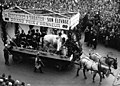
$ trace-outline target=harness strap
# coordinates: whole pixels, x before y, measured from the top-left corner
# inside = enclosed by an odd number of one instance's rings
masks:
[[[94,61],[93,60],[91,67],[91,71],[93,69],[92,64],[93,66]]]
[[[98,72],[100,69],[99,68],[101,68],[101,63],[99,58],[98,66]],[[100,70],[100,72],[101,72],[101,71]]]
[[[91,72],[93,68],[92,67],[92,66],[94,62],[93,60],[91,67]],[[89,59],[88,59],[84,57],[84,58],[88,60],[86,63],[91,60]]]
[[[84,57],[84,58],[81,58],[84,59],[85,58],[86,59],[88,60],[86,63],[91,60],[89,59]]]

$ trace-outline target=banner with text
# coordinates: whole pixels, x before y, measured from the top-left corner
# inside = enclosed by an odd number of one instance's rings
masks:
[[[35,15],[25,14],[19,13],[9,12],[3,11],[2,16],[3,14],[3,20],[9,22],[18,23],[31,25],[40,26],[48,27],[62,29],[69,30],[69,19],[62,18],[58,18],[49,16],[41,16]]]
[[[72,29],[79,24],[80,14],[81,13],[77,13],[77,14],[73,16],[70,20],[70,24],[71,28]]]

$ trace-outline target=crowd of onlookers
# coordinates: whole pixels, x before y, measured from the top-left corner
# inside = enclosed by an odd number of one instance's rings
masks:
[[[112,16],[114,16],[117,11],[120,11],[118,10],[119,6],[119,2],[116,0],[4,0],[6,6],[12,6],[16,5],[21,7],[22,8],[33,9],[35,8],[44,9],[42,8],[47,9],[59,12],[61,13],[66,12],[78,12],[78,11],[80,12],[82,17],[85,15],[83,14],[89,11],[91,12],[91,15],[93,15],[95,11],[100,11],[101,13],[101,15],[104,19],[106,16],[110,18]]]
[[[32,85],[28,84],[25,85],[25,82],[21,82],[18,80],[14,80],[11,75],[7,75],[9,76],[7,78],[6,75],[3,73],[0,77],[0,86],[30,86]]]
[[[105,23],[101,21],[99,14],[97,20],[96,18],[90,20],[88,19],[87,21],[83,22],[86,24],[85,25],[83,24],[84,27],[82,28],[85,29],[85,40],[84,40],[87,44],[87,45],[92,47],[92,44],[96,49],[97,44],[100,43],[104,44],[106,47],[110,47],[115,48],[119,50],[120,50],[120,45],[119,47],[120,41],[120,28],[119,30],[120,26],[120,23],[115,23],[110,21],[106,21]],[[86,23],[84,22],[87,22],[88,23]]]
[[[120,3],[119,5],[119,0],[4,0],[4,7],[6,8],[10,8],[8,7],[14,6],[16,5],[22,7],[20,8],[35,9],[46,9],[62,13],[65,12],[77,12],[79,11],[81,15],[80,16],[82,19],[85,15],[85,13],[89,12],[90,15],[89,16],[90,20],[95,14],[95,12],[99,11],[100,13],[101,18],[103,21],[104,22],[109,20],[110,21],[118,21],[119,14],[118,14],[120,10],[119,11]]]
[[[119,37],[120,32],[119,27],[120,29],[120,14],[119,16],[120,8],[120,4],[119,0],[5,0],[4,5],[7,7],[5,8],[16,5],[21,7],[22,8],[33,9],[37,8],[38,9],[46,9],[59,12],[61,13],[66,12],[80,12],[80,23],[82,28],[86,29],[86,27],[88,28],[90,32],[97,33],[97,37],[96,37],[95,45],[99,42],[101,42],[105,44],[106,46],[110,46],[118,49],[119,51],[120,35]],[[94,37],[92,37],[91,36],[90,42],[88,44],[94,43],[92,40],[94,39]],[[99,16],[99,19],[96,19],[96,15]],[[95,13],[98,12],[97,14]],[[87,18],[86,16],[87,13]],[[99,23],[98,21],[99,20]]]

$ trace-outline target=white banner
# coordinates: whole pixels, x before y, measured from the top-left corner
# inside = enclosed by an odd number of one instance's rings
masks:
[[[3,15],[2,13],[3,17],[3,19],[4,21],[18,23],[32,25],[41,26],[55,28],[69,30],[69,19],[61,18],[52,17],[48,16],[40,16],[27,14],[17,13],[11,12],[7,12],[3,11]]]
[[[78,25],[79,24],[80,14],[81,13],[77,13],[77,14],[73,16],[70,20],[70,25],[72,30],[76,25]]]

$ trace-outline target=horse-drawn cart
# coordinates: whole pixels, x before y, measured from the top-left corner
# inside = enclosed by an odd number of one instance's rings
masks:
[[[6,23],[5,27],[7,39],[6,41],[11,40],[20,29],[24,30],[26,34],[28,31],[29,30],[44,27],[45,27],[44,29],[46,32],[51,34],[51,29],[54,33],[54,29],[60,31],[66,31],[66,35],[69,35],[67,34],[71,33],[71,36],[75,43],[74,44],[78,49],[81,48],[80,43],[80,42],[77,37],[74,30],[79,23],[80,14],[78,13],[59,13],[48,10],[40,9],[24,9],[17,6],[16,6],[9,9],[3,11],[2,16],[3,14],[3,22],[7,22]],[[30,57],[36,57],[36,56],[39,51],[39,55],[43,61],[45,61],[49,62],[54,61],[53,63],[55,63],[55,66],[65,67],[69,65],[77,59],[76,57],[75,59],[75,55],[74,53],[78,50],[74,50],[74,52],[70,53],[72,54],[68,56],[66,55],[60,55],[56,54],[56,52],[53,53],[44,51],[44,50],[43,46],[42,48],[40,43],[39,48],[36,49],[24,47],[24,48],[20,46],[16,42],[12,40],[13,41],[11,41],[13,45],[9,48],[8,49],[13,56],[13,61],[19,61],[25,58]],[[10,26],[7,25],[12,25],[12,28],[10,28]],[[83,51],[81,50],[78,52],[81,53]],[[47,30],[45,30],[46,28],[47,26]],[[82,54],[79,54],[78,58],[79,56]],[[13,24],[8,24],[11,23]],[[63,47],[64,43],[62,46]],[[32,29],[31,27],[32,25]],[[25,40],[24,42],[26,42]],[[75,47],[74,49],[76,49]],[[33,44],[34,46],[34,43]]]
[[[52,65],[54,64],[55,67],[64,68],[71,64],[73,59],[72,55],[70,58],[66,57],[65,59],[65,57],[61,55],[53,54],[50,53],[37,50],[25,49],[22,48],[22,49],[19,47],[15,48],[17,47],[13,47],[12,49],[9,49],[10,53],[14,56],[12,56],[14,62],[19,62],[25,59],[34,59],[38,53],[39,51],[39,54],[40,58],[44,61],[42,62],[47,62],[45,63],[49,62],[53,62]]]

